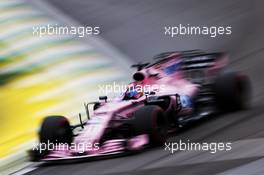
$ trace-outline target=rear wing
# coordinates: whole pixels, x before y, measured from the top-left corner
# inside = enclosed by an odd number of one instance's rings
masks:
[[[220,52],[206,53],[205,51],[199,50],[188,50],[184,51],[177,51],[165,52],[157,55],[153,57],[153,59],[158,60],[152,64],[147,66],[148,67],[165,62],[170,59],[173,59],[174,56],[177,56],[181,58],[182,62],[181,66],[181,70],[201,69],[208,68],[214,66],[217,59],[222,57],[222,56],[226,54],[224,52]]]
[[[180,59],[180,65],[179,69],[184,72],[183,73],[185,78],[193,82],[201,84],[208,77],[218,72],[223,68],[224,68],[227,62],[227,60],[226,53],[222,52],[217,52],[207,53],[203,51],[199,50],[189,50],[185,51],[179,51],[167,52],[159,54],[154,57],[157,61],[147,67],[150,67],[159,64],[163,64],[170,60],[175,59]]]
[[[182,64],[181,69],[184,70],[201,69],[209,68],[215,66],[215,64],[217,60],[218,59],[225,55],[225,53],[221,52],[215,52],[217,53],[212,53],[196,54],[186,55],[182,55]]]
[[[154,60],[162,59],[166,58],[165,59],[171,55],[174,54],[187,55],[185,56],[190,55],[201,54],[205,54],[205,52],[201,50],[195,49],[197,50],[193,50],[177,51],[173,51],[165,52],[158,54],[153,57]]]
[[[210,82],[210,77],[212,77],[220,73],[226,65],[228,61],[228,57],[227,57],[226,53],[221,52],[218,52],[214,53],[210,53],[202,54],[190,55],[182,58],[181,70],[184,72],[185,78],[192,82],[200,84],[208,83],[208,79]]]

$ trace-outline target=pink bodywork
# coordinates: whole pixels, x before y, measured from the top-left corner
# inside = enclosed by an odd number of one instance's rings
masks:
[[[121,97],[112,100],[104,104],[99,108],[94,111],[91,115],[91,119],[86,124],[84,129],[75,137],[73,143],[78,144],[80,143],[95,146],[103,136],[108,128],[118,126],[120,121],[121,122],[132,116],[133,112],[142,107],[147,96],[143,95],[137,99],[125,100]],[[129,85],[139,85],[143,86],[148,85],[157,85],[158,89],[155,89],[155,95],[159,96],[171,94],[176,94],[192,96],[198,91],[200,85],[192,83],[185,78],[184,71],[178,70],[169,75],[165,73],[164,69],[181,61],[180,54],[173,54],[163,61],[143,69],[139,72],[145,76],[145,79],[141,81],[135,81]],[[104,141],[101,145],[96,147],[97,149],[86,148],[68,149],[70,148],[65,149],[57,148],[49,154],[42,160],[46,161],[72,159],[101,156],[117,154],[130,150],[139,150],[145,147],[149,142],[148,135],[144,134],[129,138],[108,140]],[[222,55],[222,58],[217,59],[211,67],[205,70],[206,77],[216,73],[221,69],[227,65],[227,57]],[[159,76],[150,76],[156,74]]]

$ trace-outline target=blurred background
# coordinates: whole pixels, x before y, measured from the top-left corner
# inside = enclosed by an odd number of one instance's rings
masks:
[[[99,85],[108,84],[114,81],[118,82],[127,81],[127,69],[129,66],[128,61],[118,60],[119,54],[112,49],[107,52],[108,47],[104,42],[96,39],[87,40],[83,39],[82,41],[77,37],[73,35],[49,35],[47,34],[43,36],[33,35],[33,27],[38,27],[50,25],[63,26],[76,26],[72,23],[68,24],[63,20],[59,20],[46,11],[40,9],[31,5],[31,2],[14,0],[4,0],[0,2],[0,67],[0,121],[1,125],[0,130],[1,134],[0,141],[0,154],[1,168],[6,169],[13,166],[23,166],[27,165],[26,150],[31,148],[36,141],[38,129],[43,118],[48,115],[64,115],[74,122],[77,117],[79,112],[84,113],[83,103],[85,102],[97,100],[99,93]]]
[[[204,0],[198,2],[194,0],[166,0],[162,1],[154,0],[133,1],[127,0],[121,1],[117,0],[89,1],[77,0],[73,1],[69,0],[65,0],[62,4],[60,0],[47,0],[55,7],[60,9],[64,13],[72,17],[84,25],[90,25],[101,26],[102,31],[101,36],[133,60],[140,61],[145,58],[151,58],[154,54],[177,49],[182,50],[192,48],[199,48],[207,50],[222,50],[229,51],[233,53],[243,45],[248,42],[248,38],[254,35],[258,38],[263,34],[263,5],[262,1],[230,0],[232,1]],[[210,38],[209,36],[189,35],[184,35],[172,38],[164,35],[164,26],[178,26],[179,24],[195,26],[232,26],[232,35],[225,35],[215,38]]]
[[[65,115],[74,122],[77,113],[83,112],[83,102],[97,99],[97,95],[105,95],[98,92],[98,85],[115,82],[125,82],[130,81],[130,64],[141,61],[150,61],[152,56],[161,52],[177,50],[203,49],[207,51],[226,51],[230,53],[232,69],[244,71],[249,75],[253,83],[254,94],[253,103],[257,107],[252,109],[249,114],[233,114],[224,120],[212,122],[196,128],[198,135],[186,133],[172,138],[190,137],[194,139],[229,140],[235,141],[244,138],[262,138],[264,131],[262,124],[263,120],[260,114],[262,114],[264,81],[262,76],[264,60],[264,51],[263,47],[264,35],[264,16],[263,11],[264,3],[260,0],[249,1],[245,0],[204,0],[200,1],[190,0],[103,0],[99,1],[85,0],[0,0],[0,122],[0,161],[1,171],[9,173],[32,164],[27,161],[25,150],[29,149],[36,140],[39,124],[44,116],[54,114]],[[100,36],[87,36],[83,38],[67,35],[63,36],[53,35],[38,37],[32,35],[34,26],[44,26],[48,24],[74,26],[100,26]],[[199,35],[183,35],[172,38],[164,35],[164,26],[178,26],[179,24],[197,26],[232,26],[232,35],[223,35],[215,38]],[[217,168],[211,166],[214,171],[218,170],[220,172],[247,162],[242,160],[234,163],[225,163]],[[39,170],[39,174],[44,173],[49,174],[63,172],[62,168]],[[159,172],[169,172],[179,168],[173,164],[169,168],[165,167]],[[135,167],[132,162],[126,166],[133,167],[131,171],[145,166],[145,162]],[[211,137],[201,135],[205,130],[209,133],[218,133]],[[70,167],[69,172],[76,172],[79,167]],[[231,116],[236,127],[228,125]],[[97,172],[99,164],[97,168],[87,169],[87,171]],[[253,121],[247,121],[244,115],[249,115]],[[109,162],[109,166],[114,166],[116,162]]]

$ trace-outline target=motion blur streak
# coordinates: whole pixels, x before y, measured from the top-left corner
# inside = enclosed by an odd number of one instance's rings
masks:
[[[25,155],[25,149],[29,149],[32,143],[36,138],[37,129],[42,118],[47,115],[54,114],[61,114],[67,116],[75,116],[82,111],[82,103],[97,98],[98,94],[98,84],[102,84],[114,81],[121,81],[126,80],[125,69],[119,69],[117,64],[105,54],[99,52],[101,50],[93,46],[93,43],[84,43],[74,39],[74,36],[55,36],[57,35],[39,37],[33,35],[33,27],[59,23],[31,6],[27,2],[15,0],[1,0],[0,5],[0,106],[0,121],[1,125],[0,130],[1,134],[0,141],[0,163],[1,167],[20,157]]]
[[[243,147],[239,146],[234,153],[221,159],[220,157],[224,155],[215,155],[199,154],[199,156],[192,152],[170,154],[161,149],[156,149],[140,154],[133,156],[101,161],[55,166],[41,167],[29,174],[59,174],[57,175],[74,174],[81,175],[86,173],[93,174],[149,174],[153,175],[158,174],[214,174],[225,171],[231,168],[238,167],[258,159],[264,155],[256,156],[261,147],[247,147],[252,142],[257,139],[263,139],[264,135],[263,123],[264,123],[263,109],[264,101],[264,89],[263,68],[264,63],[263,36],[264,23],[263,16],[263,3],[261,0],[257,1],[227,0],[226,1],[214,0],[197,1],[193,0],[165,0],[161,1],[143,0],[136,0],[132,1],[126,0],[97,1],[69,0],[62,1],[58,0],[46,0],[60,9],[67,15],[69,15],[84,24],[91,25],[102,25],[102,36],[126,54],[130,56],[135,62],[151,56],[157,53],[170,50],[174,50],[193,49],[197,48],[215,50],[225,50],[230,51],[232,60],[232,67],[236,70],[241,70],[247,73],[253,82],[254,96],[251,110],[217,117],[197,125],[169,139],[168,142],[176,142],[180,139],[188,139],[194,142],[206,142],[229,141],[241,143],[251,142]],[[163,37],[163,26],[178,25],[179,23],[197,25],[232,25],[232,35],[214,39],[206,37],[188,36],[176,37],[172,39]],[[242,153],[247,156],[238,156]],[[184,162],[184,165],[176,162]],[[261,170],[259,174],[264,174]]]

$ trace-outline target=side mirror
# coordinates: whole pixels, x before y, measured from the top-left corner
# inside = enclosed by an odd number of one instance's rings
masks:
[[[99,96],[99,100],[105,100],[103,101],[107,102],[107,96]]]

